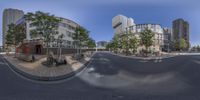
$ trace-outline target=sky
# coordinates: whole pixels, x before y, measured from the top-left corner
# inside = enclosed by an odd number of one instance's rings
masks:
[[[199,14],[200,6],[199,7],[200,1],[196,0],[0,0],[0,45],[2,45],[2,20],[3,10],[7,8],[13,8],[23,10],[25,13],[38,11],[47,12],[56,16],[67,18],[76,22],[90,31],[90,36],[97,41],[110,41],[114,35],[114,31],[112,27],[112,18],[117,15],[120,14],[133,18],[136,24],[147,23],[154,23],[161,24],[162,27],[167,27],[172,28],[172,21],[178,18],[182,18],[190,23],[190,41],[192,45],[200,44],[200,12]]]

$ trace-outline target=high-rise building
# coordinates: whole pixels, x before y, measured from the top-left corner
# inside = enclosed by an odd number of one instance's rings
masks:
[[[3,49],[5,49],[6,45],[6,39],[5,41],[7,30],[8,32],[8,25],[12,23],[15,24],[17,20],[18,20],[22,17],[24,16],[24,12],[22,10],[14,9],[8,8],[10,9],[5,9],[3,12],[3,26],[2,24],[3,28],[2,26],[3,32],[2,30],[3,34],[2,32],[3,37],[2,35],[3,39],[3,44],[2,42],[3,46]]]
[[[187,43],[188,47],[187,48],[188,51],[190,44],[189,40],[190,42],[189,37],[189,23],[186,21],[180,18],[181,19],[177,19],[173,21],[173,39],[176,41],[180,41],[181,38],[185,39]]]
[[[131,18],[129,18],[125,16],[121,15],[119,15],[115,16],[112,20],[112,26],[114,30],[114,33],[117,34],[122,34],[126,32],[128,27],[135,25],[134,20]]]

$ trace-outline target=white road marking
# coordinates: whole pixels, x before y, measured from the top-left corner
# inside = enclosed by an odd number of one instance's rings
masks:
[[[159,57],[159,61],[157,62],[162,62],[162,57]]]
[[[148,62],[147,60],[141,60],[139,61],[143,63]]]
[[[0,63],[2,65],[7,65],[5,63],[1,62]]]
[[[100,73],[95,73],[94,75],[98,78],[100,78],[104,76],[105,75],[98,74]]]
[[[92,66],[91,68],[88,69],[89,72],[91,72],[95,70]]]

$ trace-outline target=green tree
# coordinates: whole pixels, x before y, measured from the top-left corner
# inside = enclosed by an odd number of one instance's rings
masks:
[[[127,55],[128,55],[129,47],[129,36],[131,35],[127,34],[123,34],[122,36],[121,34],[120,43],[120,47],[126,54]]]
[[[34,13],[28,13],[25,15],[25,19],[29,21],[31,26],[35,26],[35,28],[31,30],[31,36],[33,37],[42,36],[43,38],[44,43],[46,44],[47,54],[49,54],[49,49],[50,43],[55,41],[54,35],[58,34],[57,28],[58,30],[59,23],[61,20],[57,18],[53,15],[48,14],[50,13],[46,13],[39,11],[38,11]]]
[[[15,35],[15,40],[14,38],[15,42],[15,45],[17,45],[22,42],[23,42],[23,41],[26,37],[25,27],[22,25],[17,25],[15,28],[15,29],[17,33]]]
[[[75,32],[72,38],[75,40],[75,43],[77,47],[76,46],[77,50],[77,54],[80,54],[81,52],[82,47],[87,44],[87,42],[89,38],[89,31],[84,28],[80,26],[81,27],[76,27]]]
[[[57,44],[59,45],[59,49],[58,52],[59,50],[58,57],[58,61],[61,61],[62,49],[62,43],[64,42],[63,37],[64,39],[64,34],[60,34],[62,35],[59,35],[57,39]]]
[[[94,40],[91,38],[89,38],[87,42],[88,49],[89,48],[95,48],[96,47],[96,43],[95,40]]]
[[[140,33],[140,39],[141,45],[145,46],[146,52],[147,52],[148,48],[153,45],[154,40],[153,39],[155,35],[155,33],[154,33],[150,30],[146,28],[145,30]],[[146,53],[146,54],[147,54],[148,53]]]
[[[133,36],[128,40],[130,41],[129,48],[132,49],[132,53],[135,53],[136,52],[139,45],[139,39],[137,37]]]
[[[180,49],[179,42],[178,40],[174,40],[172,44],[173,44],[173,48],[177,51],[181,50]]]
[[[9,46],[14,45],[15,46],[15,50],[16,50],[16,46],[17,46],[21,41],[22,43],[25,38],[25,36],[26,36],[24,31],[25,31],[24,27],[21,25],[10,24],[9,26],[8,24],[8,29],[6,37],[6,44]]]
[[[199,53],[200,50],[200,46],[199,44],[196,48]]]
[[[118,53],[118,48],[120,47],[119,42],[119,34],[115,34],[112,40],[111,45],[111,46],[114,51],[114,52]]]
[[[14,40],[15,36],[14,36],[16,32],[15,29],[16,25],[12,23],[13,24],[9,24],[8,26],[8,30],[6,36],[6,42],[7,46],[10,46],[15,44],[13,40]]]
[[[112,42],[108,42],[107,46],[106,44],[106,49],[108,50],[112,49]]]
[[[181,51],[185,50],[187,48],[187,44],[185,39],[183,38],[181,38],[180,41],[179,47]]]

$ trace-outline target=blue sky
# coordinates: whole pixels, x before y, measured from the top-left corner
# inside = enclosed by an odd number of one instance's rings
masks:
[[[2,19],[2,13],[5,8],[14,8],[22,10],[26,13],[27,12],[34,12],[39,10],[44,12],[48,12],[57,16],[68,18],[78,23],[83,26],[90,31],[90,36],[97,41],[103,40],[110,41],[113,36],[113,30],[111,26],[111,22],[113,17],[119,14],[122,14],[128,17],[132,17],[137,24],[142,23],[157,23],[162,25],[162,27],[172,27],[172,21],[177,18],[182,18],[188,21],[190,25],[190,39],[192,45],[200,44],[200,12],[199,14],[200,6],[198,5],[200,2],[197,0],[0,0],[0,19]],[[0,46],[2,43],[2,20],[0,20]]]

